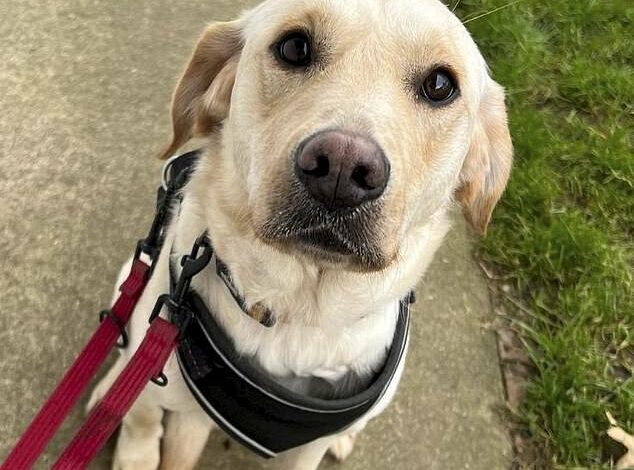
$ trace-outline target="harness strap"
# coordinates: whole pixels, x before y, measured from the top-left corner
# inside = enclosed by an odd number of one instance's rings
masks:
[[[139,348],[107,393],[92,411],[84,424],[52,468],[56,470],[74,470],[86,468],[118,426],[122,419],[150,380],[160,374],[171,353],[177,345],[179,330],[175,325],[159,317],[153,320]]]
[[[100,325],[75,361],[29,426],[0,469],[5,470],[19,470],[31,468],[74,405],[87,385],[105,360],[120,335],[120,325],[126,325],[148,281],[150,267],[139,259],[135,259],[128,277],[120,287],[120,295],[112,308],[111,313]]]

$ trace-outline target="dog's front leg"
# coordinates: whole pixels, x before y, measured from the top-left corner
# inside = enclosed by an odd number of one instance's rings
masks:
[[[186,470],[193,469],[199,458],[204,448],[213,425],[213,421],[203,412],[199,409],[188,412],[168,412],[165,433],[163,441],[160,470]]]
[[[146,389],[139,397],[130,410],[123,419],[117,443],[112,470],[154,470],[158,468],[160,457],[160,442],[163,431],[162,421],[163,415],[163,410],[153,395],[152,390]]]

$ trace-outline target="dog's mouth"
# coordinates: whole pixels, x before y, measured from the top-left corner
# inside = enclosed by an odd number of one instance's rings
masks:
[[[340,262],[350,258],[359,257],[360,253],[369,251],[370,242],[352,240],[345,234],[340,233],[329,227],[319,227],[305,230],[298,233],[288,239],[296,244],[297,248],[315,257],[324,259],[334,262]]]
[[[283,251],[295,254],[304,254],[318,261],[330,264],[336,264],[363,271],[376,271],[386,267],[390,260],[384,253],[380,245],[382,231],[380,225],[382,208],[380,203],[375,201],[359,207],[332,211],[327,209],[306,195],[302,189],[295,185],[282,202],[273,205],[272,214],[258,231],[259,237],[264,241],[275,246]]]
[[[305,245],[310,249],[311,248],[331,253],[343,255],[354,255],[354,250],[351,244],[351,242],[337,233],[327,228],[308,229],[303,233],[299,233],[294,237],[297,241]]]

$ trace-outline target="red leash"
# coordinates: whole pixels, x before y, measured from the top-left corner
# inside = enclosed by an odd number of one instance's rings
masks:
[[[113,306],[110,313],[100,325],[87,344],[22,436],[2,466],[0,470],[19,470],[31,468],[65,418],[76,403],[82,392],[105,360],[115,344],[123,328],[127,323],[148,281],[150,267],[139,259],[135,259],[128,277],[120,288],[121,294]]]
[[[160,374],[169,356],[177,344],[179,329],[171,323],[161,318],[156,318],[152,322],[140,347],[107,393],[91,412],[87,420],[52,468],[56,470],[73,470],[86,468],[116,429],[124,416],[150,380]]]
[[[153,263],[157,261],[162,247],[164,232],[169,220],[172,200],[179,199],[179,191],[187,181],[192,159],[198,155],[195,151],[167,162],[164,172],[165,185],[159,189],[156,213],[147,237],[138,242],[130,273],[119,289],[120,294],[110,311],[103,315],[101,324],[36,416],[2,465],[0,470],[26,470],[31,468],[106,358],[121,334],[125,348],[127,342],[125,328],[151,276],[152,268],[140,259],[142,253],[147,255]],[[192,315],[183,304],[185,294],[189,288],[192,277],[201,271],[208,264],[213,252],[204,235],[196,242],[190,256],[185,256],[182,261],[183,267],[175,293],[160,296],[150,317],[150,326],[142,343],[104,398],[98,403],[55,465],[56,469],[84,469],[115,430],[123,417],[150,380],[154,380],[159,385],[164,385],[168,382],[161,372],[170,354],[178,344],[179,332],[184,331]],[[167,308],[173,316],[181,321],[180,327],[160,318],[162,308]],[[204,248],[202,256],[198,256],[200,248]],[[171,166],[177,167],[173,176]]]

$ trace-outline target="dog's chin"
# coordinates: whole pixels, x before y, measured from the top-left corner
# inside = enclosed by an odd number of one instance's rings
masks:
[[[312,239],[283,240],[263,239],[264,242],[289,255],[306,258],[310,260],[319,267],[331,269],[341,269],[359,272],[373,272],[380,271],[389,266],[390,262],[384,256],[360,256],[338,246],[338,241],[329,241],[325,243],[316,243]]]
[[[379,201],[373,201],[354,208],[344,208],[333,211],[328,210],[309,196],[297,181],[293,181],[288,186],[280,198],[271,202],[263,218],[255,217],[262,222],[256,225],[257,236],[264,242],[283,252],[310,260],[321,268],[336,268],[364,272],[375,272],[387,268],[395,258],[395,254],[389,255],[383,246],[386,238],[382,227],[383,215],[383,207]]]
[[[260,232],[260,239],[264,242],[287,254],[307,258],[321,267],[328,268],[337,268],[360,272],[374,272],[382,270],[389,266],[393,258],[384,255],[382,251],[370,243],[357,243],[342,236],[326,228],[310,228],[294,233],[282,230],[283,236],[277,235],[272,236],[272,232]]]

